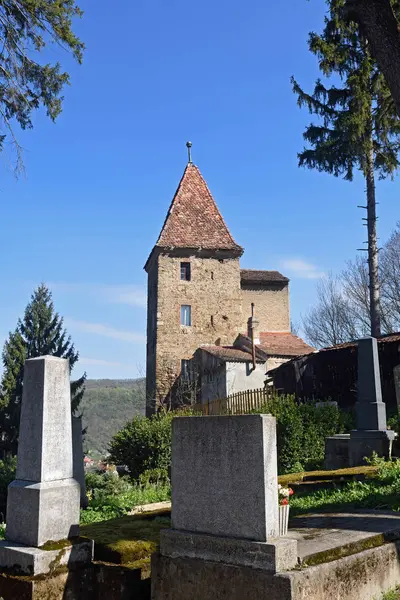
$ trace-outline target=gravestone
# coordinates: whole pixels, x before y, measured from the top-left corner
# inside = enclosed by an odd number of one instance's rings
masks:
[[[70,566],[74,561],[80,564],[90,562],[94,545],[89,540],[79,543],[77,539],[79,534],[80,492],[79,485],[73,476],[71,411],[69,369],[69,360],[48,356],[27,360],[25,364],[16,478],[8,487],[6,541],[0,544],[0,568],[11,568],[18,564],[19,572],[35,575],[47,573],[52,567],[61,550],[51,549],[54,542],[64,541],[61,562]],[[67,543],[72,538],[74,543]]]
[[[172,529],[161,531],[160,554],[169,557],[183,557],[243,566],[250,566],[273,573],[294,567],[297,563],[297,541],[287,538],[279,538],[279,521],[276,436],[276,419],[269,415],[247,415],[243,416],[181,417],[173,419],[172,457]]]
[[[82,416],[72,416],[72,437],[73,459],[73,476],[80,486],[80,502],[81,508],[87,508],[88,504],[88,499],[86,493],[86,487],[84,465],[83,440],[83,435]]]
[[[387,430],[386,415],[386,406],[382,399],[381,383],[377,340],[372,337],[358,340],[358,373],[357,388],[356,421],[357,429],[351,432],[349,444],[349,466],[357,466],[363,464],[366,457],[371,457],[374,452],[387,459],[391,456],[392,443],[394,439],[394,432]]]

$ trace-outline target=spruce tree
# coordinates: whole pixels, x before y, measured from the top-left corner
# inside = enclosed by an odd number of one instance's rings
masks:
[[[318,59],[325,80],[318,79],[312,94],[307,94],[292,76],[293,91],[298,97],[298,106],[306,106],[311,113],[319,117],[318,124],[310,123],[303,135],[308,145],[299,155],[299,165],[330,173],[337,177],[342,176],[347,180],[352,181],[356,169],[365,177],[368,242],[369,288],[371,335],[379,336],[381,332],[380,319],[380,302],[378,272],[378,251],[376,225],[376,207],[375,176],[382,178],[393,175],[399,166],[400,124],[394,103],[384,78],[371,54],[368,42],[363,36],[355,23],[347,21],[343,16],[344,0],[328,0],[328,15],[325,19],[325,25],[322,34],[311,33],[309,37],[309,49]],[[336,84],[328,86],[327,81],[333,75]]]
[[[43,283],[33,293],[30,301],[25,310],[23,318],[19,319],[15,331],[10,334],[4,345],[2,356],[4,371],[1,384],[0,403],[0,426],[3,433],[0,446],[4,454],[9,453],[16,454],[17,449],[20,411],[20,404],[22,396],[24,365],[26,359],[47,355],[55,356],[69,359],[70,372],[78,360],[79,354],[75,350],[74,346],[63,325],[63,318],[55,311],[51,293]],[[83,395],[86,373],[81,378],[71,383],[71,407],[73,413],[77,410]]]

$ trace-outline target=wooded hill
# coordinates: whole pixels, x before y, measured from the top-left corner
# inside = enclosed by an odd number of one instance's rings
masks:
[[[134,379],[118,380],[102,379],[96,380],[86,380],[85,392],[80,407],[80,412],[82,413],[83,425],[87,430],[84,440],[84,451],[95,458],[104,457],[107,453],[108,445],[113,435],[124,426],[126,422],[136,415],[145,413],[145,379]]]

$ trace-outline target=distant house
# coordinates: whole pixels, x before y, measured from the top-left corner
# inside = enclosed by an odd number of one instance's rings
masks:
[[[209,373],[201,379],[214,377],[209,371],[212,362],[216,381],[207,383],[209,396],[214,388],[218,393],[263,386],[266,367],[270,368],[294,356],[312,350],[290,332],[289,295],[289,279],[277,271],[241,269],[240,258],[244,251],[231,234],[202,175],[189,156],[189,160],[170,206],[161,231],[145,265],[148,276],[146,386],[146,414],[151,415],[164,402],[174,405],[177,397],[186,397],[186,391],[180,380],[188,378],[194,353]],[[245,335],[237,342],[238,334],[246,334],[251,307],[255,308],[260,324],[259,330],[265,332],[254,338],[259,358],[255,359]]]
[[[290,332],[273,332],[257,333],[258,322],[252,316],[248,323],[248,335],[239,334],[232,346],[203,345],[194,353],[192,371],[199,375],[199,400],[203,403],[228,396],[235,393],[264,387],[266,380],[266,372],[289,360],[294,356],[301,356],[314,350],[302,340]],[[253,338],[254,340],[254,355],[253,352]]]

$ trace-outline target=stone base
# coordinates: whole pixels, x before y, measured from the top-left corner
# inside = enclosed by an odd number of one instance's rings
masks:
[[[81,569],[72,570],[64,568],[56,571],[50,575],[37,577],[17,576],[3,574],[0,578],[0,599],[5,600],[150,600],[150,580],[141,581],[141,574],[140,569],[131,569],[118,565],[111,565],[99,563],[94,563]]]
[[[393,441],[395,437],[395,433],[389,430],[385,431],[365,430],[356,430],[351,432],[349,446],[349,465],[350,467],[362,465],[366,463],[365,458],[370,458],[374,452],[379,456],[387,459],[391,458],[391,453]]]
[[[80,500],[80,485],[73,479],[64,479],[55,481],[38,483],[21,480],[15,480],[8,486],[7,511],[7,522],[6,535],[7,539],[27,546],[38,547],[49,541],[57,541],[79,536]]]
[[[30,547],[15,543],[6,541],[0,541],[0,573],[5,571],[14,575],[46,575],[58,568],[67,566],[70,571],[88,565],[92,562],[94,543],[91,539],[78,538],[78,540],[64,543],[59,543],[59,548],[48,550],[44,550],[40,548]]]
[[[325,439],[325,446],[324,469],[329,470],[334,470],[349,467],[349,452],[350,434],[339,434]]]
[[[221,563],[251,567],[274,573],[285,571],[293,568],[298,564],[297,547],[297,540],[284,537],[266,543],[239,539],[186,532],[169,529],[160,531],[160,553],[171,558],[194,558]]]
[[[152,559],[152,600],[243,600],[248,598],[255,600],[375,600],[396,586],[400,580],[400,542],[390,543],[349,556],[314,566],[276,574],[243,566],[236,566],[191,558],[174,558],[153,554]]]

